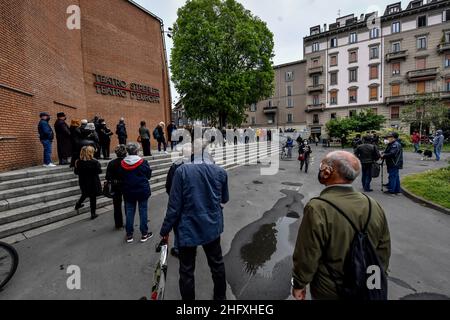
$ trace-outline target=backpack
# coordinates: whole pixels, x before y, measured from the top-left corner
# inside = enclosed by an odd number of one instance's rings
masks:
[[[358,230],[355,225],[345,213],[335,205],[326,199],[320,198],[313,198],[327,203],[340,213],[350,224],[355,232],[355,235],[351,244],[349,252],[344,261],[343,276],[336,275],[337,272],[330,267],[325,260],[325,265],[330,276],[335,284],[339,298],[345,300],[387,300],[387,277],[374,248],[368,236],[368,227],[372,213],[372,207],[370,199],[365,195],[369,202],[369,214],[368,219],[362,231]],[[368,280],[372,277],[373,269],[370,270],[367,268],[372,267],[378,268],[379,272],[381,285],[379,289],[369,289],[368,284]]]
[[[153,136],[156,141],[159,137],[159,133],[158,128],[155,128],[153,132]]]

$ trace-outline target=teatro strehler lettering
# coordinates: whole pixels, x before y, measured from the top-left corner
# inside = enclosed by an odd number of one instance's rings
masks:
[[[152,103],[160,103],[160,93],[158,89],[146,85],[131,83],[129,89],[126,82],[122,80],[97,74],[93,74],[95,78],[95,85],[97,94],[115,96],[123,98],[127,98],[129,92],[130,99],[140,101]]]

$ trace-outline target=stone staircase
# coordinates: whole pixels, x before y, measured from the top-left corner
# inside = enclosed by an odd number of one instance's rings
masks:
[[[0,174],[0,239],[6,242],[16,242],[70,223],[82,220],[90,216],[89,202],[85,202],[85,207],[76,212],[73,208],[80,195],[78,184],[78,178],[69,167],[64,166],[51,169],[38,167],[8,172]],[[248,145],[230,146],[213,149],[210,153],[215,157],[217,164],[228,170],[250,163],[255,165],[258,158],[267,158],[270,153],[270,150],[260,154],[257,143]],[[167,173],[172,163],[172,155],[158,155],[147,158],[153,171],[150,182],[153,196],[165,192],[165,184]],[[112,212],[112,200],[104,197],[98,197],[97,208],[99,214]],[[101,178],[103,181],[106,170],[107,162],[101,161],[103,172]],[[225,154],[232,155],[232,159],[226,159]]]

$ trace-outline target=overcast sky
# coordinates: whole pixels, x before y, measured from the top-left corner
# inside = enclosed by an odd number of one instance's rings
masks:
[[[274,64],[280,64],[302,59],[303,57],[302,42],[303,37],[308,35],[310,26],[329,24],[335,22],[339,12],[343,16],[353,13],[358,17],[363,13],[373,12],[378,10],[383,14],[387,5],[397,2],[396,0],[379,0],[375,1],[369,0],[306,0],[238,0],[246,8],[266,22],[269,28],[274,33],[275,49],[275,53]],[[174,24],[177,17],[177,9],[183,6],[186,0],[134,0],[138,3],[164,20],[166,29]],[[171,39],[166,40],[170,58],[170,51],[172,47],[172,43]],[[406,8],[409,1],[402,1],[403,8]],[[173,100],[176,100],[178,95],[173,91]]]

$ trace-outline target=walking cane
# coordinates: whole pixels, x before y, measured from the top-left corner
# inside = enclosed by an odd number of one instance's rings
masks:
[[[381,192],[384,192],[384,158],[381,163]]]

